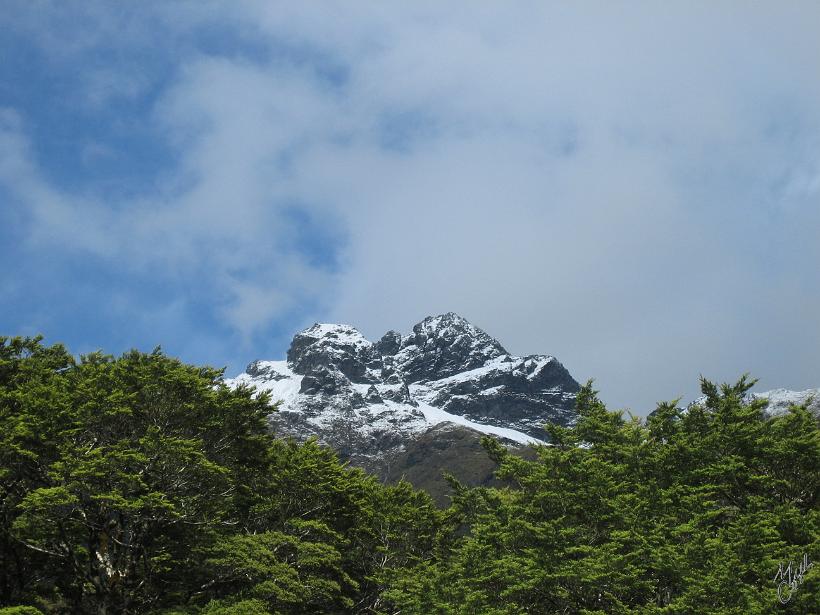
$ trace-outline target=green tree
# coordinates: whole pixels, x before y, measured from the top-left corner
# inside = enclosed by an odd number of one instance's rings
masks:
[[[74,360],[61,345],[47,347],[41,344],[42,338],[0,337],[0,606],[25,602],[34,596],[47,594],[51,583],[45,572],[48,556],[26,548],[12,532],[12,526],[19,514],[18,507],[30,491],[47,483],[49,466],[58,456],[58,435],[63,428],[64,419],[68,409],[66,384],[62,375],[74,366]]]
[[[589,382],[578,395],[578,424],[569,428],[549,425],[552,445],[535,447],[533,461],[514,455],[492,437],[482,441],[505,488],[468,488],[451,479],[455,492],[451,508],[438,511],[429,496],[404,482],[386,486],[362,471],[345,467],[328,447],[279,439],[268,429],[267,415],[276,409],[267,396],[247,388],[227,389],[220,370],[183,364],[157,350],[148,354],[133,351],[116,358],[96,352],[75,360],[62,346],[43,346],[40,338],[0,338],[0,612],[256,615],[266,613],[552,613],[735,614],[820,612],[820,566],[811,569],[785,605],[778,603],[774,575],[781,563],[820,556],[820,432],[817,419],[803,406],[769,419],[760,401],[745,401],[752,380],[717,386],[703,379],[704,403],[681,410],[676,401],[661,404],[646,422],[607,409]]]
[[[484,446],[499,465],[498,474],[511,486],[503,489],[459,489],[448,515],[450,530],[432,560],[422,562],[397,579],[386,595],[404,613],[724,613],[820,613],[817,569],[811,570],[789,604],[778,604],[773,579],[780,560],[799,560],[803,552],[815,559],[820,551],[820,517],[816,504],[820,457],[818,421],[803,407],[793,407],[787,415],[770,419],[763,414],[764,403],[743,401],[753,382],[744,377],[734,385],[716,386],[705,380],[701,383],[706,402],[682,411],[675,402],[663,403],[645,424],[606,409],[589,382],[578,395],[578,423],[572,428],[548,427],[554,445],[538,447],[536,462],[508,454],[500,444],[488,438]]]
[[[268,428],[267,415],[275,409],[268,397],[247,388],[229,389],[223,384],[221,370],[184,364],[157,351],[147,354],[133,351],[116,358],[94,352],[75,361],[61,346],[44,347],[39,338],[2,338],[0,345],[0,476],[2,480],[0,555],[3,564],[1,605],[31,604],[47,612],[98,613],[231,613],[379,612],[383,589],[404,566],[427,558],[442,516],[429,497],[404,483],[386,487],[364,472],[342,466],[333,451],[312,441],[303,444],[277,439]]]
[[[187,366],[156,351],[148,355],[133,351],[118,359],[95,353],[54,372],[57,382],[49,382],[49,394],[22,396],[10,421],[49,421],[46,439],[39,432],[34,450],[23,449],[24,439],[16,439],[15,446],[32,456],[37,453],[39,476],[16,506],[16,517],[11,525],[14,539],[29,551],[53,559],[52,567],[66,572],[53,579],[63,600],[75,609],[99,612],[127,612],[156,602],[159,595],[172,588],[170,562],[183,562],[191,544],[208,529],[229,521],[236,492],[237,474],[247,464],[248,445],[266,438],[265,416],[269,409],[266,397],[254,397],[246,390],[229,391],[222,383],[219,370]],[[47,456],[35,450],[47,442]]]

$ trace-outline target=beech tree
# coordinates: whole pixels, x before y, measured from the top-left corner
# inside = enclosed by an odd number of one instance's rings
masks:
[[[484,439],[485,448],[499,465],[498,475],[511,485],[505,489],[469,488],[458,485],[454,505],[448,510],[449,528],[435,557],[402,574],[386,594],[401,613],[614,613],[679,614],[698,613],[745,614],[820,612],[820,576],[815,566],[802,577],[785,605],[780,603],[774,578],[782,561],[816,560],[820,554],[820,513],[816,504],[820,475],[820,431],[816,417],[799,405],[782,416],[767,418],[763,412],[764,402],[743,400],[753,382],[744,377],[733,385],[717,386],[703,379],[704,403],[681,410],[676,402],[663,403],[646,423],[608,410],[588,382],[578,397],[579,422],[572,428],[549,426],[554,445],[537,447],[538,460],[528,461],[509,453],[496,440]]]
[[[704,402],[683,410],[676,401],[664,403],[645,421],[608,410],[589,382],[578,395],[578,421],[574,427],[547,426],[552,445],[536,447],[528,461],[490,437],[482,441],[504,487],[469,488],[452,479],[452,506],[439,511],[428,495],[403,482],[391,486],[341,463],[333,451],[313,440],[303,443],[276,438],[266,419],[275,407],[267,396],[247,388],[226,388],[219,369],[187,365],[163,354],[132,351],[116,358],[95,352],[75,360],[62,346],[44,346],[39,338],[0,338],[0,614],[73,613],[172,615],[248,615],[313,613],[400,614],[639,613],[648,615],[702,613],[820,613],[820,567],[805,567],[820,558],[820,430],[817,418],[801,405],[774,419],[765,415],[762,401],[747,401],[750,379],[719,386],[703,379]],[[774,576],[792,561],[792,577]]]
[[[36,374],[36,385],[21,386],[19,374],[4,406],[4,447],[21,460],[20,477],[29,477],[28,489],[19,489],[7,520],[6,540],[14,543],[14,556],[24,561],[41,555],[54,560],[52,570],[62,571],[41,581],[52,581],[61,599],[79,611],[124,612],[153,603],[169,562],[183,560],[194,534],[230,521],[233,500],[237,495],[237,472],[245,466],[250,445],[266,438],[265,414],[270,411],[267,399],[244,390],[231,391],[221,384],[221,371],[189,366],[163,355],[159,350],[147,355],[133,351],[117,359],[94,352],[76,363],[57,349],[44,350],[37,340],[13,340],[6,345],[9,363],[24,361],[18,372]],[[15,464],[4,464],[6,474]],[[55,357],[62,359],[55,370]]]
[[[45,347],[39,338],[0,338],[0,476],[3,490],[0,505],[0,606],[29,605],[53,613],[229,613],[380,612],[381,593],[399,569],[423,559],[432,547],[440,516],[430,497],[403,483],[386,487],[364,472],[342,466],[333,451],[316,443],[279,440],[269,430],[266,416],[275,409],[268,397],[247,388],[229,389],[222,381],[222,370],[188,365],[164,355],[159,349],[147,354],[133,351],[116,358],[95,352],[75,360],[61,346]]]

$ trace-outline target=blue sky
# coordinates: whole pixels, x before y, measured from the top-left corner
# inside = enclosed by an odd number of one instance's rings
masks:
[[[698,374],[727,381],[746,371],[761,379],[759,389],[820,387],[820,7],[815,3],[577,3],[210,3],[9,2],[0,18],[0,329],[4,335],[41,333],[77,352],[162,347],[182,359],[240,370],[253,358],[281,358],[294,331],[315,321],[349,321],[373,339],[391,327],[403,331],[428,314],[455,310],[497,337],[514,353],[554,353],[580,381],[594,376],[607,402],[644,414],[657,400],[695,394]]]

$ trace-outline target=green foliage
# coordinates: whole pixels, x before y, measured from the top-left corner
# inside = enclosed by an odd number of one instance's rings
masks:
[[[736,384],[719,387],[703,380],[704,405],[681,411],[675,402],[663,403],[645,424],[606,409],[589,382],[578,396],[579,421],[574,428],[547,427],[555,445],[539,447],[537,462],[509,455],[493,440],[486,441],[487,453],[499,463],[498,474],[512,485],[506,489],[457,489],[453,507],[448,512],[450,535],[433,560],[422,562],[396,581],[386,595],[401,613],[649,613],[820,613],[818,568],[811,569],[787,605],[778,603],[774,578],[780,562],[799,561],[804,552],[815,561],[820,555],[820,513],[816,504],[820,477],[820,435],[817,419],[803,407],[795,407],[786,415],[767,420],[761,402],[743,403],[743,397],[753,383],[744,377]]]
[[[820,613],[820,567],[811,568],[786,605],[778,603],[774,576],[782,562],[820,559],[820,433],[817,420],[804,406],[772,419],[764,418],[761,402],[743,403],[752,381],[720,386],[702,380],[705,403],[682,412],[675,402],[663,403],[645,423],[608,410],[588,382],[578,397],[579,421],[573,428],[547,426],[553,445],[537,447],[534,460],[524,460],[489,437],[483,443],[506,488],[468,488],[449,477],[454,494],[451,508],[438,510],[429,496],[405,482],[386,486],[361,471],[343,466],[332,451],[312,441],[300,444],[275,438],[266,426],[272,400],[247,388],[227,389],[219,370],[186,365],[161,353],[130,352],[116,359],[96,352],[76,360],[60,346],[43,346],[39,338],[0,338],[0,613],[137,613],[175,615],[251,615],[273,613],[487,613],[645,613]]]
[[[132,351],[116,359],[96,352],[75,361],[61,346],[44,347],[39,338],[0,338],[0,516],[0,605],[29,604],[53,613],[239,613],[376,612],[385,586],[399,568],[422,559],[430,551],[442,517],[427,495],[406,485],[384,486],[363,472],[342,466],[333,452],[312,442],[301,444],[276,439],[268,429],[266,416],[275,409],[268,398],[247,388],[227,389],[220,370],[186,365],[157,351],[147,354]]]

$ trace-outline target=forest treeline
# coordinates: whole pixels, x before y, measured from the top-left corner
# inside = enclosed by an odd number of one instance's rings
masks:
[[[753,383],[745,378],[730,386],[701,381],[705,401],[682,412],[675,402],[661,404],[646,422],[608,410],[588,383],[578,397],[579,420],[573,428],[547,427],[553,445],[537,447],[535,458],[525,461],[489,437],[483,441],[505,487],[469,488],[452,480],[452,504],[444,510],[406,482],[389,485],[339,462],[333,452],[313,442],[299,444],[270,434],[266,418],[274,401],[247,388],[226,388],[220,370],[185,364],[160,352],[130,352],[116,358],[96,352],[76,359],[62,346],[43,344],[40,338],[0,338],[0,615],[47,613],[252,615],[270,613],[466,614],[581,613],[699,614],[820,613],[820,566],[804,566],[820,557],[820,433],[817,419],[804,407],[794,407],[785,415],[766,419],[761,401],[742,402]]]

